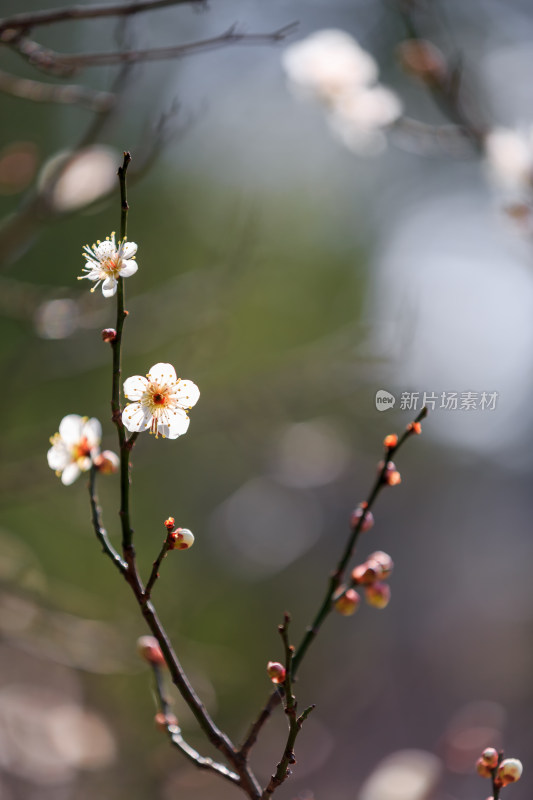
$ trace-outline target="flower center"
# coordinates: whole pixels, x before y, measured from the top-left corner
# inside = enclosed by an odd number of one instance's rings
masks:
[[[164,395],[158,392],[156,392],[153,396],[153,402],[157,405],[163,405],[166,403],[167,399]]]
[[[91,452],[91,448],[86,437],[83,437],[77,444],[73,446],[72,453],[73,459],[76,461],[82,458],[89,456]]]
[[[106,275],[113,276],[120,271],[120,259],[117,254],[116,256],[107,258],[101,263],[101,267],[103,271]]]

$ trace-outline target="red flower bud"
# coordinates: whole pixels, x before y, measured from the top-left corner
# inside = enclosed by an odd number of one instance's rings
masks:
[[[137,649],[142,658],[152,665],[162,665],[166,662],[158,642],[153,636],[146,635],[138,638],[137,643]]]
[[[360,605],[361,599],[359,594],[355,590],[350,588],[345,591],[334,603],[334,607],[337,612],[345,616],[349,616],[355,613]]]
[[[286,668],[279,662],[268,661],[267,666],[267,673],[273,683],[277,685],[283,684],[285,680],[286,676]]]
[[[111,343],[115,341],[117,334],[116,330],[113,328],[105,328],[101,333],[103,341],[107,343]]]

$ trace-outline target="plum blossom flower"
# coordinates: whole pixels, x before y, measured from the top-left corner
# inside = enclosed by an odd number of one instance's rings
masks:
[[[137,244],[125,240],[119,243],[117,248],[114,231],[104,242],[98,241],[90,247],[85,244],[83,255],[87,262],[83,270],[87,275],[78,276],[78,280],[85,279],[96,282],[95,286],[90,289],[93,293],[101,282],[103,297],[110,297],[116,294],[118,277],[129,277],[137,271],[138,267],[135,257],[137,250]]]
[[[332,29],[319,31],[287,48],[282,57],[283,65],[291,88],[301,96],[318,100],[326,109],[330,129],[348,148],[358,153],[372,154],[382,150],[386,142],[383,130],[393,124],[402,115],[402,104],[398,96],[391,90],[378,83],[378,67],[372,56],[367,52],[347,32]]]
[[[49,466],[54,469],[64,485],[70,485],[78,478],[81,473],[90,470],[94,458],[98,455],[102,432],[100,422],[95,418],[82,417],[75,414],[71,414],[64,417],[59,426],[59,432],[50,438],[52,446],[48,451],[47,458]]]
[[[146,377],[134,376],[127,379],[124,384],[124,393],[127,398],[134,401],[126,406],[122,415],[123,424],[129,431],[138,432],[148,430],[165,438],[175,439],[186,432],[190,422],[187,411],[197,403],[200,395],[199,389],[192,381],[178,379],[174,367],[167,363],[157,363],[150,370]]]
[[[485,154],[490,174],[496,185],[506,196],[516,200],[528,198],[533,188],[533,128],[513,128],[497,127],[490,131],[485,139]]]

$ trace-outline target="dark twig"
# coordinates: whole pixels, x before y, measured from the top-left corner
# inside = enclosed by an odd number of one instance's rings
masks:
[[[142,50],[132,50],[96,53],[65,55],[42,47],[32,40],[21,38],[13,43],[15,49],[33,65],[49,73],[64,77],[71,76],[88,67],[139,63],[179,58],[201,52],[211,51],[225,46],[239,44],[269,44],[281,41],[295,29],[296,23],[282,27],[270,33],[260,34],[250,34],[238,32],[234,27],[219,35],[203,40],[167,47]]]
[[[377,475],[366,501],[363,505],[363,511],[352,531],[339,561],[330,578],[324,598],[311,624],[307,629],[301,641],[292,658],[292,677],[294,677],[311,644],[315,639],[326,618],[333,609],[333,599],[342,582],[345,570],[352,556],[366,517],[373,506],[381,490],[386,484],[385,477],[388,463],[399,450],[407,439],[414,433],[413,425],[419,422],[427,416],[427,409],[424,407],[414,421],[410,424],[394,446],[385,449],[383,465]],[[280,696],[276,690],[270,696],[251,727],[239,751],[246,754],[257,740],[258,734],[279,702]]]
[[[0,20],[0,36],[7,31],[29,30],[38,26],[67,21],[131,15],[177,5],[206,5],[205,0],[140,0],[138,1],[86,6],[77,6],[16,14],[11,17]]]
[[[159,571],[162,561],[166,556],[171,546],[171,542],[167,536],[164,541],[161,550],[153,564],[152,570],[144,591],[144,602],[147,602],[150,598],[152,589],[154,585],[159,577]]]
[[[202,756],[183,739],[180,728],[172,714],[170,706],[165,694],[162,672],[160,665],[152,663],[156,693],[159,707],[165,721],[167,733],[172,744],[200,769],[213,771],[233,783],[239,783],[240,779],[238,774],[230,770],[226,767],[210,758]]]
[[[261,795],[261,800],[267,800],[275,791],[291,774],[290,766],[296,762],[294,751],[295,742],[305,720],[314,708],[314,705],[310,706],[298,717],[297,712],[297,702],[292,689],[294,647],[289,643],[288,631],[290,620],[289,614],[285,613],[283,624],[278,627],[284,646],[286,675],[284,683],[285,713],[288,719],[289,728],[284,752],[275,772]]]
[[[95,533],[102,546],[103,552],[108,556],[123,575],[127,569],[127,564],[120,556],[109,541],[107,532],[102,524],[101,517],[101,511],[98,504],[95,485],[96,470],[93,465],[90,470],[89,479],[89,490],[92,522]]]

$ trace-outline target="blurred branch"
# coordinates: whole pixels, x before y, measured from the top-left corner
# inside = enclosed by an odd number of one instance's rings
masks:
[[[142,50],[133,50],[67,55],[62,54],[43,47],[36,42],[25,37],[14,38],[12,45],[15,50],[34,66],[50,74],[63,77],[71,76],[88,67],[141,63],[178,58],[201,52],[207,52],[227,46],[238,44],[269,44],[281,41],[295,30],[297,23],[291,23],[272,32],[263,34],[250,34],[239,32],[234,25],[222,34],[204,40],[167,47]]]
[[[423,81],[438,108],[458,129],[469,140],[471,145],[478,151],[482,151],[486,131],[484,125],[479,121],[474,119],[473,115],[467,111],[461,97],[461,91],[463,80],[463,65],[460,58],[456,58],[455,63],[441,74],[435,71],[427,79]],[[424,43],[426,38],[417,18],[417,13],[423,9],[423,5],[416,0],[396,0],[396,6],[405,26],[408,36],[416,42]]]
[[[223,765],[207,757],[202,756],[183,739],[180,729],[174,716],[171,711],[169,702],[166,698],[163,684],[163,680],[160,666],[156,663],[152,663],[157,699],[171,743],[176,747],[198,768],[215,772],[233,783],[239,783],[240,779],[237,773],[233,772]]]
[[[69,8],[63,8],[17,14],[0,20],[0,39],[6,41],[6,34],[10,37],[12,31],[29,30],[34,27],[47,25],[59,22],[100,18],[114,16],[123,16],[136,14],[147,11],[151,11],[166,7],[186,4],[206,6],[206,0],[139,0],[139,2],[117,3],[87,6],[73,6]]]
[[[109,92],[92,90],[82,86],[74,85],[60,86],[15,76],[0,70],[0,91],[21,99],[42,103],[53,103],[73,105],[79,105],[92,111],[103,112],[114,106],[115,96]]]
[[[409,424],[402,435],[393,446],[386,446],[383,462],[365,502],[360,506],[363,510],[352,530],[339,561],[330,578],[324,598],[311,624],[307,629],[299,645],[291,659],[292,678],[294,678],[298,669],[310,646],[315,639],[326,618],[333,609],[334,596],[342,582],[344,574],[349,562],[353,555],[358,538],[367,517],[381,491],[387,484],[386,476],[391,459],[399,450],[408,438],[418,430],[417,426],[427,415],[427,409],[424,407],[413,422]],[[240,749],[240,753],[246,754],[255,743],[261,729],[280,700],[280,693],[276,690],[270,696],[249,731]]]

